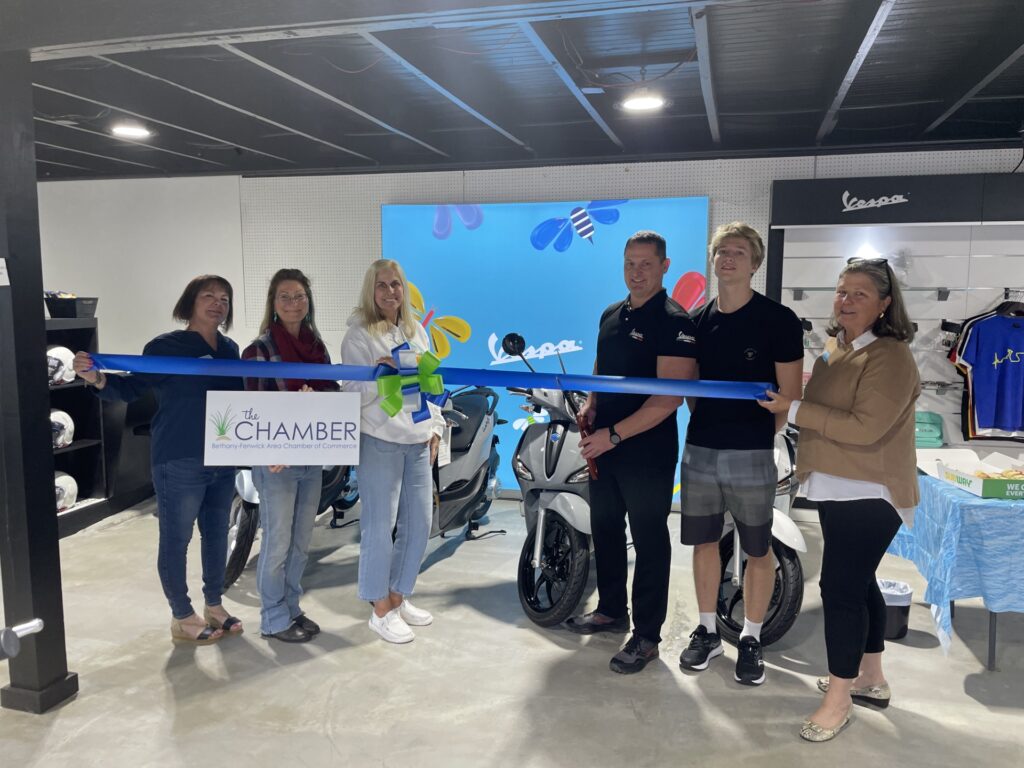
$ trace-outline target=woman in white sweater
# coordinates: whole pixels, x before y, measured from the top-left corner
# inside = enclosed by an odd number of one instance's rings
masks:
[[[429,536],[432,512],[432,486],[431,469],[445,425],[439,408],[430,404],[431,418],[416,423],[405,409],[391,418],[382,410],[375,382],[346,382],[345,391],[360,391],[362,398],[359,477],[362,506],[358,598],[374,603],[368,626],[389,643],[408,643],[416,637],[409,626],[427,626],[434,620],[430,613],[411,604],[407,598],[413,592]],[[430,351],[426,333],[412,315],[404,272],[396,261],[381,259],[371,264],[363,280],[360,301],[350,319],[341,349],[342,362],[357,365],[393,364],[393,349],[407,342],[416,353]]]

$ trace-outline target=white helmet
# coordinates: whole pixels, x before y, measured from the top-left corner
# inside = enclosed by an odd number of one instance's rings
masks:
[[[73,477],[61,471],[57,471],[54,478],[57,511],[60,512],[70,508],[77,502],[78,488],[77,483]]]
[[[72,443],[74,436],[74,423],[71,417],[64,411],[55,409],[51,409],[50,417],[51,423],[53,447],[58,448],[66,447]]]
[[[70,382],[75,379],[75,373],[73,369],[74,354],[68,348],[61,346],[49,346],[47,350],[47,359],[50,385]]]

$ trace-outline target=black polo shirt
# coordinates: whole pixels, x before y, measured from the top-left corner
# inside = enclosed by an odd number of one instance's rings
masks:
[[[685,310],[669,297],[663,289],[637,309],[629,309],[628,299],[612,304],[602,313],[598,338],[596,372],[601,375],[657,378],[657,357],[697,357],[696,329]],[[601,458],[615,461],[653,465],[674,464],[679,456],[677,418],[669,417],[651,429],[623,441]],[[595,393],[597,409],[594,428],[609,427],[635,413],[651,395],[645,394]]]
[[[698,342],[698,365],[701,380],[769,382],[777,386],[775,364],[799,361],[804,357],[803,332],[800,320],[792,310],[754,291],[751,301],[732,313],[719,313],[716,300],[709,302],[694,317]],[[775,416],[754,401],[698,397],[689,421],[687,442],[705,448],[740,450],[770,449],[774,446]]]

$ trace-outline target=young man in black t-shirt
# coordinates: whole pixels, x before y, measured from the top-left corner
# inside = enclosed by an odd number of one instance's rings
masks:
[[[609,663],[613,672],[636,673],[657,656],[661,630],[667,611],[671,550],[667,521],[670,510],[678,451],[678,437],[675,413],[683,398],[629,394],[591,393],[580,416],[592,425],[593,433],[581,441],[583,457],[596,459],[599,478],[590,481],[591,523],[597,569],[599,600],[597,611],[568,620],[568,629],[581,634],[628,631],[626,525],[627,514],[636,556],[632,592],[634,633]],[[601,316],[595,374],[655,378],[693,379],[695,375],[695,330],[686,312],[666,294],[661,282],[669,266],[664,238],[653,232],[641,231],[627,240],[624,257],[624,275],[629,297],[608,307]]]
[[[753,401],[699,398],[690,401],[692,410],[681,467],[682,543],[694,545],[694,576],[701,622],[679,659],[683,669],[702,670],[723,650],[714,618],[722,573],[718,546],[727,510],[734,519],[747,560],[743,595],[746,621],[740,635],[735,680],[745,685],[760,685],[765,679],[759,634],[774,586],[775,573],[771,550],[773,506],[778,475],[774,458],[774,434],[785,425],[785,413],[775,417]],[[699,377],[705,380],[771,382],[786,396],[797,399],[801,396],[803,347],[801,322],[791,310],[752,290],[750,280],[763,261],[764,249],[759,233],[747,225],[736,221],[715,231],[709,249],[718,283],[718,296],[693,317],[697,330]]]

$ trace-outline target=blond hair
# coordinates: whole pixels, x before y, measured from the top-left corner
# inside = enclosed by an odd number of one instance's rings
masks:
[[[713,259],[723,240],[730,237],[742,238],[750,245],[752,266],[755,270],[759,268],[763,262],[765,253],[763,241],[759,233],[747,224],[740,221],[735,221],[728,224],[719,226],[714,233],[709,246],[709,257]]]
[[[375,286],[379,272],[390,269],[396,273],[403,287],[403,298],[398,314],[396,324],[409,339],[415,334],[417,323],[413,315],[409,297],[409,284],[401,265],[396,261],[388,259],[378,259],[371,264],[365,273],[361,289],[359,302],[353,313],[372,335],[380,336],[386,333],[390,325],[389,321],[381,314],[375,300]]]

